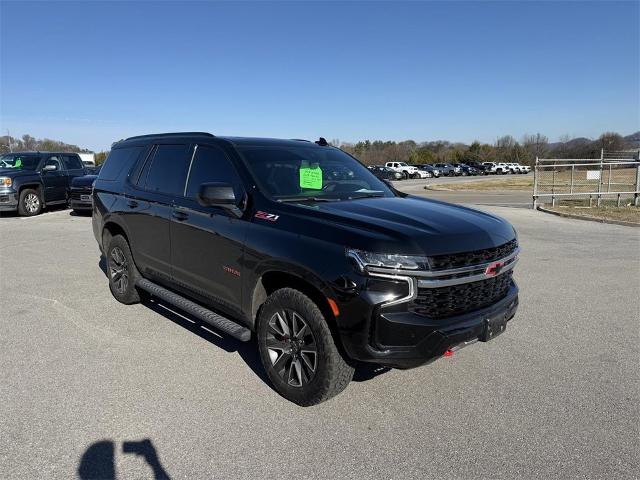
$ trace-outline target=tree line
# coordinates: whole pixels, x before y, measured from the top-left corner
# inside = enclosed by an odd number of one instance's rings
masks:
[[[367,165],[378,165],[387,162],[400,161],[417,164],[439,163],[498,162],[515,162],[525,165],[533,165],[536,158],[600,158],[601,150],[610,151],[621,151],[638,147],[640,132],[626,137],[614,132],[605,132],[597,139],[578,138],[572,139],[566,136],[555,143],[550,143],[547,136],[539,133],[524,135],[520,142],[510,135],[501,136],[492,144],[475,141],[471,144],[457,143],[441,140],[418,143],[413,140],[399,141],[373,141],[367,140],[354,143],[342,143],[338,140],[333,140],[332,144],[354,156]]]
[[[532,165],[536,158],[599,158],[601,150],[612,151],[620,151],[632,148],[637,148],[640,144],[640,132],[624,137],[614,132],[605,132],[597,139],[562,137],[559,142],[551,143],[545,135],[539,133],[524,135],[519,142],[511,134],[500,137],[492,144],[475,141],[470,145],[442,140],[423,142],[419,143],[413,140],[397,141],[366,140],[355,143],[344,143],[334,139],[331,144],[354,156],[367,165],[383,164],[387,162],[398,161],[417,164],[434,163],[497,162],[516,162],[527,165]],[[46,138],[38,139],[26,134],[19,138],[4,136],[0,137],[0,153],[6,153],[10,151],[53,151],[87,153],[95,153],[96,164],[101,164],[107,157],[108,151],[97,152],[71,144]]]

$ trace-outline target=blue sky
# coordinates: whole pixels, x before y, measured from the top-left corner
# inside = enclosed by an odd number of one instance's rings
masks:
[[[638,31],[640,14],[638,2],[536,2],[459,2],[241,3],[1,2],[1,126],[3,134],[44,136],[95,149],[106,149],[114,140],[131,135],[162,131],[205,130],[213,134],[337,139],[354,142],[361,139],[482,141],[493,142],[498,135],[543,132],[554,142],[561,135],[596,137],[609,129],[626,135],[640,129],[640,59]]]

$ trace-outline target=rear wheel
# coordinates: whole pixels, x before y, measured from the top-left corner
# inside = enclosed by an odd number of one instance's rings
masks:
[[[113,296],[120,302],[124,304],[134,304],[140,302],[140,296],[135,285],[140,276],[133,260],[127,240],[122,235],[115,235],[111,239],[107,248],[106,258],[107,262],[107,272],[109,279],[109,287]]]
[[[33,216],[37,215],[41,212],[42,208],[42,204],[40,196],[36,190],[30,189],[23,189],[20,193],[19,197],[18,210],[19,215],[24,216]]]
[[[301,406],[311,406],[322,402],[336,395],[346,388],[353,376],[354,370],[345,360],[339,351],[326,321],[318,306],[308,297],[299,291],[289,288],[283,288],[270,295],[262,307],[258,320],[257,338],[262,363],[276,391],[285,398]]]

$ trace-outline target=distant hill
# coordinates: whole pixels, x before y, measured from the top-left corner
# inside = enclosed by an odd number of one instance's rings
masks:
[[[623,137],[625,141],[629,144],[631,148],[640,148],[640,131],[639,131],[630,135]]]

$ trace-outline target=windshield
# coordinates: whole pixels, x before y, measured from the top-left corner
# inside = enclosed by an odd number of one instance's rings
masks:
[[[393,196],[391,190],[365,167],[341,150],[330,147],[301,146],[242,146],[238,147],[255,178],[262,192],[273,199],[282,201],[291,200],[301,201],[307,198],[315,201],[343,200],[375,196]]]
[[[0,168],[11,168],[27,170],[35,170],[39,163],[41,157],[34,155],[12,154],[5,154],[0,157]]]

